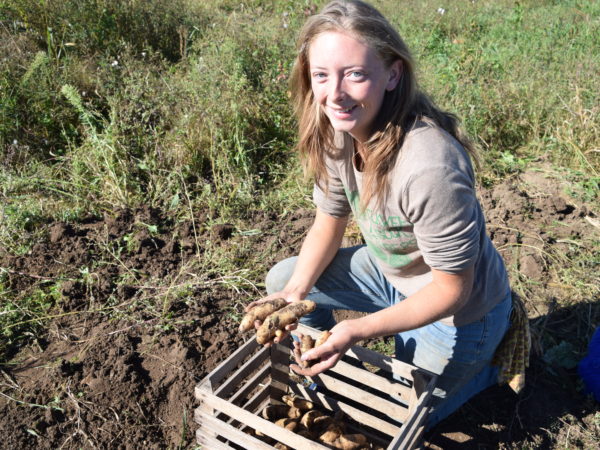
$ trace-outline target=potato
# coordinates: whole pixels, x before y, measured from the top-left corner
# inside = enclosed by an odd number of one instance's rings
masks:
[[[276,331],[279,330],[283,331],[287,325],[289,325],[297,321],[303,316],[315,310],[316,308],[316,303],[309,300],[303,300],[301,301],[293,302],[272,314],[267,317],[257,331],[256,338],[258,343],[262,345],[267,343],[276,336]]]
[[[279,298],[271,300],[256,305],[246,313],[240,324],[239,331],[242,332],[249,330],[253,327],[256,320],[263,321],[270,315],[276,311],[286,306],[289,303],[284,299]]]

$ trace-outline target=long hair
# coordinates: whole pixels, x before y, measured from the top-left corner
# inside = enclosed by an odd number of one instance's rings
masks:
[[[313,176],[319,186],[326,187],[328,178],[325,163],[325,156],[338,157],[334,143],[334,132],[328,119],[315,100],[312,92],[309,65],[309,48],[316,37],[325,32],[343,32],[361,41],[377,52],[387,69],[396,61],[402,61],[401,78],[395,89],[385,93],[382,105],[374,122],[371,137],[364,145],[366,152],[363,163],[364,181],[360,207],[364,210],[373,198],[377,199],[375,207],[382,205],[389,190],[388,174],[393,168],[406,135],[417,119],[432,122],[447,132],[462,144],[476,164],[479,160],[474,145],[461,131],[457,117],[438,108],[428,96],[419,89],[415,77],[414,64],[409,50],[397,32],[379,11],[370,5],[359,0],[334,0],[325,6],[321,12],[308,18],[300,33],[297,43],[297,54],[290,78],[292,100],[298,120],[299,130],[298,146],[306,174]]]

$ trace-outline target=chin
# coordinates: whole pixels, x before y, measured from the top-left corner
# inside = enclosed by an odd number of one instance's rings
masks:
[[[337,121],[331,121],[330,119],[330,123],[333,129],[338,132],[343,132],[352,133],[356,128],[355,124],[353,123],[340,123]]]

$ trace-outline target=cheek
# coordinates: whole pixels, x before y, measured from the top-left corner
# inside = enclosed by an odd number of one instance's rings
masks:
[[[317,84],[312,84],[311,87],[314,99],[318,102],[322,101],[323,97],[324,97],[323,92],[324,92],[323,87]]]
[[[368,90],[370,91],[365,94],[369,101],[371,107],[378,110],[382,104],[385,93],[385,89],[373,88]]]

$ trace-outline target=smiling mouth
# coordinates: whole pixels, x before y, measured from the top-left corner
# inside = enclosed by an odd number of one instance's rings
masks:
[[[354,105],[354,106],[344,109],[334,108],[330,108],[336,113],[348,113],[355,109],[357,105]]]

